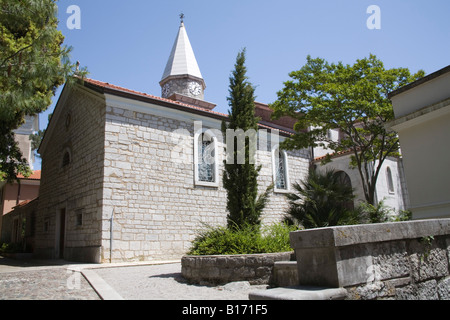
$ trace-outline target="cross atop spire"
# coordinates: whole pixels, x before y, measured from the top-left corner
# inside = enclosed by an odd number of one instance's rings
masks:
[[[185,13],[182,13],[179,15],[181,24],[183,24],[185,15],[183,14]]]

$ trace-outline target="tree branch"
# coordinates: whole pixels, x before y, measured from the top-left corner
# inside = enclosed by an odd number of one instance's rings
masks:
[[[9,60],[13,58],[20,53],[26,50],[34,45],[34,41],[36,40],[33,40],[33,43],[32,43],[29,45],[19,50],[13,54],[8,57],[4,59],[0,65],[0,67],[4,67],[5,63]]]

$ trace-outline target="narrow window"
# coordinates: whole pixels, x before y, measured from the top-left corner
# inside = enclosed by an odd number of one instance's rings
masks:
[[[328,129],[327,132],[327,136],[328,140],[332,140],[333,136],[331,129]]]
[[[278,189],[286,189],[287,187],[286,182],[286,178],[285,163],[284,158],[281,152],[278,152],[278,157],[276,173],[276,185]]]
[[[76,226],[82,226],[83,224],[83,215],[81,210],[78,210],[75,212],[76,216]]]
[[[205,134],[202,134],[200,138],[198,152],[199,152],[198,157],[199,160],[198,165],[198,180],[206,182],[215,182],[214,171],[214,154],[213,141],[209,140],[205,140]]]
[[[19,219],[14,219],[13,222],[13,230],[12,239],[12,243],[19,243],[20,241],[20,228]]]
[[[392,177],[392,173],[390,167],[387,167],[386,172],[386,176],[388,188],[389,193],[393,193],[395,192],[394,187],[393,179]]]
[[[285,151],[282,151],[277,148],[272,151],[273,170],[275,187],[275,191],[289,190],[289,185],[288,166],[287,155]]]
[[[45,233],[49,232],[49,228],[50,222],[49,218],[46,218],[44,219],[43,230]]]
[[[218,183],[217,152],[217,139],[210,133],[210,129],[205,132],[199,133],[195,135],[194,140],[194,153],[195,183],[196,185],[211,186],[218,187]]]
[[[68,166],[71,162],[71,155],[69,150],[67,148],[64,152],[62,162],[62,167],[64,167]]]

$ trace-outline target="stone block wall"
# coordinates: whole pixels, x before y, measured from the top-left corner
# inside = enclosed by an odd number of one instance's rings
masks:
[[[192,241],[205,224],[214,226],[226,224],[226,192],[222,185],[224,146],[219,141],[219,174],[217,187],[197,186],[194,182],[193,140],[194,134],[194,124],[192,120],[153,114],[150,108],[145,112],[132,111],[125,106],[111,104],[106,107],[104,178],[103,195],[102,261],[156,260],[179,259],[189,250]],[[280,221],[288,205],[284,194],[272,193],[270,201],[263,215],[263,223],[268,224]],[[302,179],[308,172],[308,152],[289,152],[289,165],[291,181]],[[271,152],[258,150],[257,163],[262,165],[259,180],[259,186],[261,194],[273,181]],[[207,118],[202,127],[220,128],[220,121],[216,120],[212,123]],[[114,211],[113,241],[110,240],[111,227],[110,218]]]
[[[210,285],[219,285],[237,281],[247,281],[253,285],[268,284],[272,277],[274,264],[279,261],[290,261],[293,252],[285,252],[283,253],[257,254],[243,255],[223,255],[201,256],[184,256],[182,259],[182,273],[183,277],[193,284]]]
[[[71,260],[100,262],[102,197],[104,146],[104,98],[75,86],[71,88],[65,88],[55,109],[51,123],[46,133],[44,140],[45,145],[41,151],[42,161],[42,174],[36,224],[35,251],[36,256],[44,258],[58,258],[60,250],[64,250],[64,259]],[[61,234],[61,210],[65,210],[63,249],[59,240]],[[70,162],[66,165],[62,164],[65,152],[70,154]]]
[[[191,242],[204,226],[226,225],[226,192],[222,186],[224,147],[222,142],[218,142],[218,167],[217,187],[197,186],[194,180],[194,121],[203,121],[203,127],[221,129],[221,120],[199,116],[186,112],[148,103],[95,92],[81,86],[65,87],[56,107],[41,148],[42,160],[42,177],[36,224],[35,256],[46,258],[63,258],[74,261],[105,262],[180,259],[190,248]],[[288,207],[284,194],[273,192],[262,218],[264,225],[280,221]],[[309,164],[309,152],[305,151],[288,152],[289,171],[291,183],[306,176]],[[257,164],[262,166],[259,178],[259,186],[261,194],[273,182],[272,157],[270,151],[257,150]]]
[[[349,299],[385,299],[408,300],[450,300],[450,278],[448,253],[450,249],[450,236],[445,237],[437,236],[431,240],[426,237],[404,241],[399,241],[392,243],[388,246],[390,250],[375,253],[373,257],[374,262],[373,267],[367,270],[367,281],[363,284],[347,287]]]
[[[291,233],[291,243],[296,253],[299,281],[299,285],[310,285],[326,287],[342,287],[347,289],[349,299],[375,299],[420,300],[431,299],[438,300],[446,300],[450,298],[450,219],[442,219],[389,223],[326,228],[300,231]]]

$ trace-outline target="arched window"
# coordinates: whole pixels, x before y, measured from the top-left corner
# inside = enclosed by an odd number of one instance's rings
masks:
[[[342,171],[338,171],[334,174],[338,177],[338,181],[342,184],[347,186],[351,188],[352,187],[351,180],[349,176],[346,172]]]
[[[70,150],[67,147],[64,151],[62,161],[62,167],[64,167],[68,166],[71,162],[72,159]]]
[[[212,130],[208,130],[196,133],[194,137],[194,164],[195,184],[198,185],[218,187],[218,177],[217,154],[217,138],[213,135]]]
[[[392,177],[392,173],[390,167],[387,167],[386,172],[386,176],[388,189],[389,193],[395,193],[393,179]]]
[[[289,190],[289,173],[288,166],[287,153],[279,148],[276,148],[272,150],[273,173],[274,179],[274,187],[275,192],[280,191],[285,191]]]

